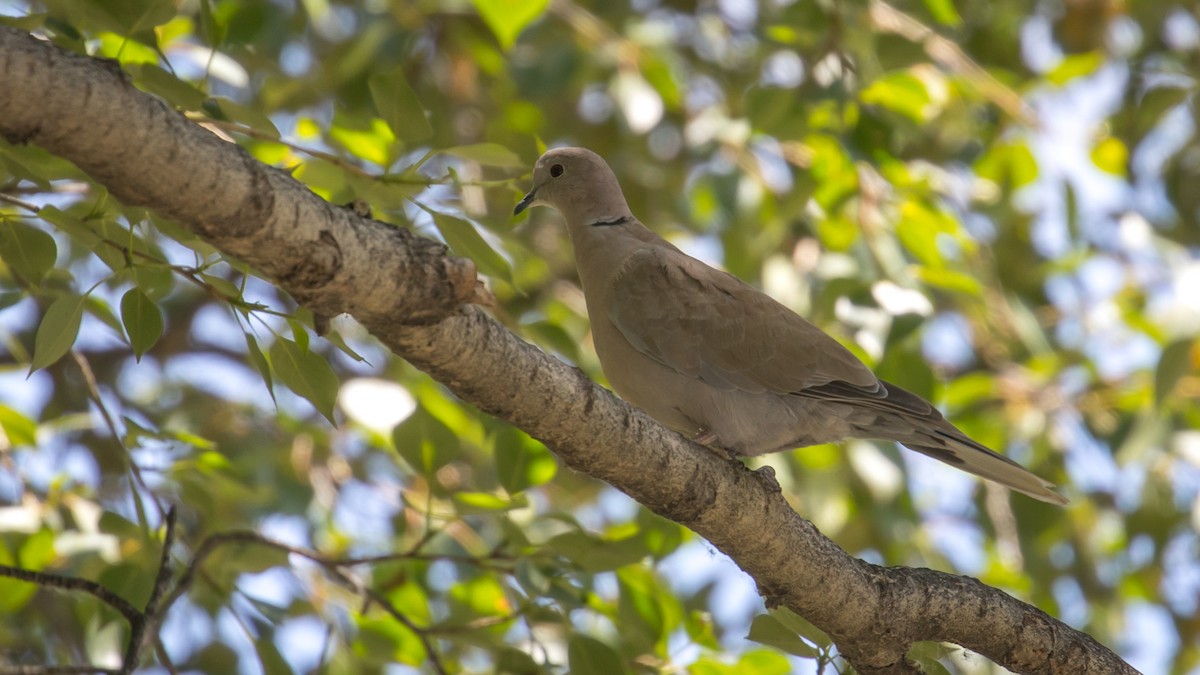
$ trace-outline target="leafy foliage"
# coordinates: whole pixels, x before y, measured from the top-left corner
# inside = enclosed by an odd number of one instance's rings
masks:
[[[509,221],[527,171],[547,143],[586,145],[609,158],[637,215],[683,247],[753,281],[831,331],[890,380],[934,399],[969,433],[1062,485],[1074,503],[1063,511],[1002,493],[900,449],[863,442],[768,456],[795,508],[853,554],[886,564],[924,565],[969,574],[1025,598],[1119,649],[1147,672],[1189,673],[1200,666],[1197,568],[1200,503],[1200,386],[1197,144],[1192,116],[1200,32],[1194,12],[1162,3],[813,2],[705,4],[492,0],[452,3],[97,2],[49,0],[6,5],[0,21],[43,33],[63,47],[115,60],[143,88],[337,203],[364,202],[376,218],[441,239],[484,271],[508,325],[600,380],[566,239],[552,213]],[[7,352],[0,395],[0,563],[95,580],[134,603],[146,601],[155,575],[163,504],[180,508],[177,561],[195,561],[197,579],[171,607],[155,658],[182,670],[308,671],[377,672],[395,664],[450,671],[776,673],[841,667],[827,637],[793,614],[767,612],[700,540],[593,481],[561,470],[539,442],[466,406],[382,348],[349,319],[337,319],[326,338],[312,336],[313,318],[244,266],[156,215],[119,204],[69,164],[35,147],[0,144],[0,323]],[[0,577],[0,663],[108,663],[122,649],[122,619],[99,601]],[[932,672],[978,672],[978,659],[939,645],[919,645],[910,656]]]

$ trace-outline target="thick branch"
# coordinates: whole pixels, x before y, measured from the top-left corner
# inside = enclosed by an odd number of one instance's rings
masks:
[[[518,426],[549,445],[570,467],[608,482],[656,512],[689,527],[721,549],[754,578],[769,601],[786,605],[828,633],[848,660],[864,673],[914,673],[903,655],[916,640],[950,641],[974,650],[1015,671],[1030,673],[1134,673],[1110,650],[1034,608],[971,579],[923,569],[882,568],[851,558],[747,470],[739,470],[657,424],[570,368],[514,335],[475,307],[455,307],[473,290],[473,267],[445,256],[441,246],[326,204],[286,174],[258,164],[241,149],[221,141],[134,87],[112,65],[66,53],[17,30],[0,29],[0,133],[14,142],[33,142],[74,162],[127,203],[145,206],[172,219],[259,270],[320,315],[350,312],[398,354],[434,376],[463,399]]]

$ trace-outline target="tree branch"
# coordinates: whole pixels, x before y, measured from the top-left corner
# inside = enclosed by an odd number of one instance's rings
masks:
[[[769,602],[788,606],[831,636],[843,656],[863,673],[916,673],[903,656],[914,641],[952,641],[1013,670],[1026,673],[1134,673],[1113,652],[1041,611],[974,580],[931,570],[877,567],[851,557],[792,510],[782,496],[767,489],[751,471],[739,469],[664,428],[595,385],[582,374],[525,342],[476,308],[460,306],[474,294],[475,274],[472,263],[447,256],[441,245],[327,204],[285,173],[259,164],[241,149],[196,126],[158,100],[135,89],[113,64],[71,54],[18,30],[0,26],[0,133],[14,143],[33,142],[72,161],[127,204],[149,207],[259,270],[320,316],[351,313],[396,353],[435,377],[463,399],[522,428],[548,445],[570,467],[608,482],[657,513],[689,527],[718,547],[754,578]]]

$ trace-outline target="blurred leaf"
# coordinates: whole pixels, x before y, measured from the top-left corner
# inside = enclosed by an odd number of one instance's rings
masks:
[[[1109,137],[1102,140],[1093,147],[1091,153],[1091,158],[1097,167],[1106,172],[1118,176],[1126,176],[1129,158],[1128,149],[1120,139]]]
[[[429,137],[433,132],[424,109],[407,79],[402,65],[392,69],[374,74],[368,80],[371,96],[377,112],[397,138],[409,143]]]
[[[458,504],[460,513],[467,514],[505,511],[523,508],[529,505],[527,499],[522,495],[507,499],[493,494],[480,492],[457,492],[453,494],[454,501]]]
[[[1194,341],[1190,339],[1174,341],[1162,350],[1155,372],[1154,392],[1156,405],[1161,408],[1165,406],[1180,379],[1187,374],[1195,372],[1191,355]]]
[[[163,320],[159,307],[139,289],[135,288],[126,292],[121,301],[121,317],[137,360],[156,343],[163,333]]]
[[[497,471],[501,485],[511,494],[516,494],[530,487],[543,484],[551,480],[557,472],[557,463],[554,457],[543,445],[522,432],[510,426],[503,426],[495,433],[493,444]]]
[[[568,639],[568,661],[571,675],[618,675],[629,672],[617,652],[603,642],[587,636],[576,633],[572,633]]]
[[[381,120],[373,120],[368,128],[353,128],[340,124],[333,124],[328,131],[330,137],[357,158],[368,161],[386,168],[392,162],[392,153],[391,149],[396,137],[392,130]]]
[[[340,382],[325,358],[315,352],[303,350],[294,342],[278,336],[269,350],[269,357],[272,370],[282,383],[295,393],[310,402],[330,423],[334,423],[334,409]]]
[[[1080,54],[1067,54],[1058,65],[1045,77],[1049,82],[1061,86],[1077,78],[1092,74],[1107,61],[1107,57],[1102,51],[1093,51]]]
[[[58,361],[73,345],[77,336],[84,311],[85,297],[80,295],[68,294],[58,298],[50,305],[42,319],[36,334],[31,367],[31,372],[41,369]]]
[[[251,129],[272,139],[278,139],[282,136],[270,117],[258,108],[243,104],[224,97],[213,97],[206,100],[202,106],[203,110],[217,119],[239,123]]]
[[[11,578],[0,576],[0,610],[10,614],[24,607],[33,597],[40,587],[36,584]],[[0,541],[0,564],[12,566],[20,566],[20,562],[15,557],[3,541]]]
[[[940,24],[952,27],[957,27],[962,23],[962,19],[954,5],[953,0],[923,0],[925,6],[935,20]]]
[[[540,675],[545,672],[529,655],[522,651],[509,647],[501,650],[496,656],[495,671],[497,675]]]
[[[392,435],[392,441],[398,453],[415,469],[429,476],[446,464],[458,457],[461,452],[461,441],[453,431],[433,415],[422,405],[417,408],[410,417],[394,428]]]
[[[143,63],[126,66],[138,87],[163,99],[181,110],[196,111],[201,110],[208,96],[191,84],[153,63]]]
[[[496,36],[502,47],[506,50],[512,47],[517,37],[524,28],[544,12],[548,4],[548,0],[473,0],[473,3],[483,19]]]
[[[54,265],[57,257],[57,247],[52,236],[41,230],[16,220],[6,219],[0,223],[0,256],[16,274],[31,284],[37,284]]]
[[[554,537],[545,544],[548,549],[567,558],[588,572],[610,571],[639,561],[646,557],[647,553],[642,541],[635,535],[616,540],[601,539],[579,531],[565,533]]]
[[[886,75],[874,81],[859,94],[863,103],[889,109],[919,123],[927,121],[934,111],[933,100],[923,81],[912,73],[905,71]]]
[[[10,446],[33,446],[36,442],[37,424],[31,419],[10,407],[0,404],[0,426]]]
[[[439,152],[457,157],[477,162],[486,166],[515,169],[526,169],[527,165],[519,156],[507,148],[495,143],[482,143],[480,144],[454,147],[442,150]]]

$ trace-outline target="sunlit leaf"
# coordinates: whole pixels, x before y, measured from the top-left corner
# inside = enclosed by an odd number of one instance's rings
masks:
[[[486,23],[492,30],[503,48],[507,50],[514,44],[517,37],[524,28],[544,12],[548,4],[548,0],[473,0],[473,3]]]
[[[37,423],[9,406],[0,405],[0,426],[10,446],[30,446],[36,443]]]

